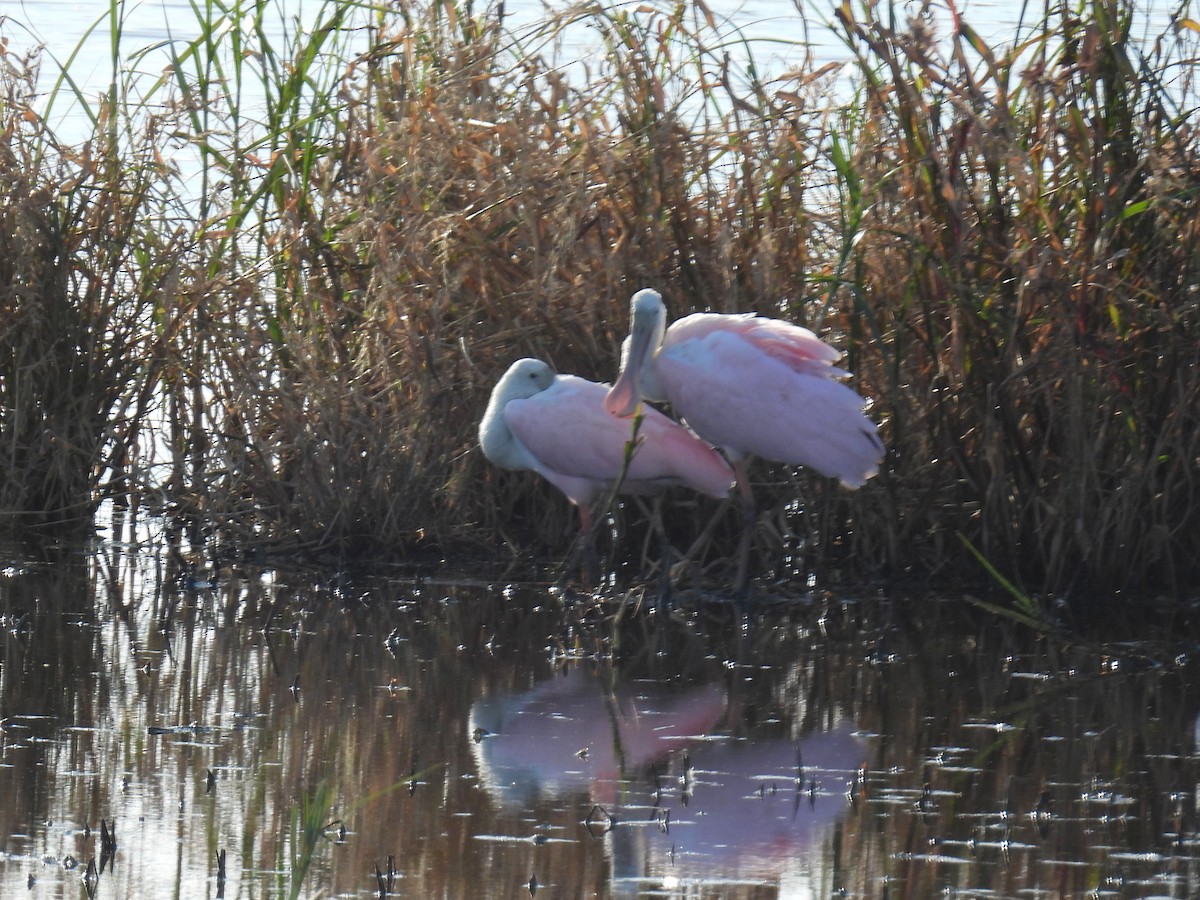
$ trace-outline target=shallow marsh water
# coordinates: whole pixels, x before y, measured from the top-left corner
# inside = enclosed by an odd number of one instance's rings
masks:
[[[1200,892],[1195,721],[1200,704],[1189,649],[1166,644],[1120,653],[1041,639],[993,620],[962,615],[962,603],[802,596],[747,616],[728,605],[679,610],[668,623],[631,606],[621,611],[546,588],[405,578],[360,582],[281,573],[167,584],[161,559],[108,549],[46,563],[1,565],[0,774],[0,897],[87,897],[87,863],[102,861],[101,823],[116,830],[116,848],[91,886],[95,897],[378,897],[382,886],[403,897],[929,897],[1189,897]],[[225,851],[226,880],[218,880],[216,856]]]

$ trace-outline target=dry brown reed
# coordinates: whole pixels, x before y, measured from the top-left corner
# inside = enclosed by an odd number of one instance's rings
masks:
[[[14,530],[73,530],[89,520],[101,496],[127,497],[146,488],[137,459],[166,362],[161,344],[172,323],[160,314],[179,277],[174,261],[186,236],[170,228],[164,213],[171,199],[160,192],[162,168],[155,159],[156,134],[151,121],[122,151],[101,141],[75,148],[61,147],[33,111],[37,61],[0,49],[0,351],[0,524]],[[108,108],[105,121],[119,112]],[[147,230],[148,220],[162,226]]]
[[[0,508],[7,513],[87,507],[144,474],[132,456],[150,441],[147,416],[161,397],[168,475],[154,485],[197,549],[222,558],[270,551],[364,560],[561,553],[573,531],[573,511],[544,483],[489,467],[475,446],[475,428],[494,380],[518,356],[541,356],[560,370],[606,381],[614,375],[629,294],[648,283],[662,289],[672,312],[757,310],[810,325],[841,347],[892,448],[884,472],[861,492],[847,492],[804,473],[758,467],[762,565],[771,575],[959,576],[980,571],[964,540],[1027,589],[1188,589],[1197,582],[1198,538],[1197,142],[1190,116],[1195,45],[1187,28],[1142,59],[1130,43],[1131,8],[1123,2],[1096,2],[1079,18],[1048,11],[1020,48],[987,48],[961,19],[940,39],[921,15],[900,26],[844,4],[838,20],[855,60],[843,68],[815,70],[807,59],[768,85],[726,52],[732,37],[703,5],[573,9],[518,46],[494,9],[477,15],[440,0],[374,19],[369,47],[324,82],[311,75],[312,45],[296,46],[270,138],[206,156],[214,181],[187,242],[146,211],[163,170],[153,155],[154,131],[123,145],[121,165],[95,150],[28,167],[52,138],[23,117],[30,98],[8,101],[3,215],[6,363],[0,377],[6,458],[57,460],[0,474]],[[196,118],[197,91],[186,92],[173,124],[205,148],[238,123],[215,94]],[[568,73],[556,58],[551,39],[565,21],[585,18],[606,52]],[[701,531],[717,505],[675,495],[667,499],[671,537],[680,547]],[[640,507],[617,553],[659,552]],[[706,553],[719,563],[736,542],[736,516],[724,516]],[[86,475],[47,495],[46,465],[65,465]],[[317,35],[325,40],[346,21],[339,6]],[[47,398],[18,394],[35,374]],[[28,82],[8,61],[5,88]],[[97,307],[109,326],[77,324]],[[45,425],[51,411],[82,435]],[[58,323],[47,333],[30,323],[53,313]],[[850,83],[853,100],[830,100]]]
[[[230,343],[231,388],[251,391],[237,406],[255,413],[222,430],[223,471],[246,473],[239,495],[289,536],[303,534],[311,546],[347,553],[394,552],[396,548],[496,546],[496,538],[518,551],[537,543],[560,550],[575,515],[547,486],[490,468],[475,447],[475,427],[493,383],[515,357],[537,355],[563,370],[602,379],[612,376],[629,294],[641,284],[678,280],[679,267],[705,269],[691,278],[698,296],[713,276],[728,282],[724,263],[736,250],[723,214],[696,196],[696,172],[709,172],[727,148],[687,128],[665,100],[681,45],[699,46],[697,34],[660,33],[660,26],[685,27],[684,11],[646,21],[622,14],[598,16],[613,51],[583,88],[567,80],[550,59],[513,53],[497,20],[458,18],[448,5],[436,4],[422,16],[396,20],[359,67],[371,76],[352,85],[345,146],[328,158],[333,188],[318,204],[324,220],[319,230],[297,218],[285,219],[276,240],[290,253],[289,272],[304,272],[303,303],[287,303],[288,317],[257,315],[260,332]],[[684,535],[697,533],[712,510],[689,514],[690,498],[682,498]],[[226,516],[235,543],[241,543],[243,515]],[[244,448],[271,465],[250,470]]]
[[[884,340],[866,344],[860,376],[884,402],[895,452],[885,488],[893,513],[887,555],[933,572],[956,558],[956,535],[964,536],[998,567],[1037,588],[1111,591],[1152,586],[1175,594],[1195,584],[1200,446],[1200,256],[1197,252],[1200,186],[1194,119],[1194,44],[1156,44],[1155,55],[1140,57],[1132,40],[1132,6],[1099,1],[1082,20],[1050,6],[1027,44],[993,51],[960,19],[948,39],[935,43],[922,17],[897,26],[842,8],[841,20],[864,75],[862,112],[853,136],[855,177],[874,200],[864,211],[851,314],[864,317]]]

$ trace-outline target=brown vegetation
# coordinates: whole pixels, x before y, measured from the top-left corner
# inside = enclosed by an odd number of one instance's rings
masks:
[[[451,3],[437,2],[373,22],[368,49],[349,52],[350,5],[331,3],[321,27],[279,49],[250,27],[241,61],[273,100],[270,121],[251,127],[213,79],[203,40],[177,51],[160,109],[104,107],[87,147],[61,148],[33,112],[26,61],[4,56],[0,282],[0,513],[15,524],[77,518],[106,498],[162,509],[196,548],[221,559],[269,551],[372,560],[565,548],[572,511],[533,478],[492,470],[474,445],[475,427],[494,381],[517,356],[540,356],[563,371],[611,380],[633,289],[658,286],[676,316],[695,309],[758,310],[810,325],[847,352],[855,387],[871,398],[891,452],[884,473],[858,493],[762,465],[760,544],[772,572],[937,576],[979,572],[960,537],[1029,588],[1194,590],[1200,556],[1200,294],[1194,28],[1185,25],[1140,57],[1129,40],[1132,13],[1124,2],[1096,2],[1083,21],[1049,12],[1020,48],[988,49],[965,24],[937,39],[924,19],[891,26],[844,5],[838,18],[855,61],[836,71],[801,68],[767,85],[731,64],[705,7],[584,11],[608,52],[586,72],[566,73],[530,39],[519,49],[493,14],[472,17]],[[667,516],[680,542],[695,537],[717,506],[672,495]],[[162,157],[173,141],[201,158],[200,202],[186,201],[188,181]],[[725,515],[708,554],[716,562],[735,544],[736,516]],[[637,509],[620,552],[655,546]]]

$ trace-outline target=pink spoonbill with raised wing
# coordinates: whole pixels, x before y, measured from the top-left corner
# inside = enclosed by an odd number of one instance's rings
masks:
[[[666,310],[659,292],[645,288],[632,297],[630,334],[624,345],[620,373],[605,400],[605,407],[616,416],[629,417],[644,399],[669,402],[675,413],[701,438],[723,449],[733,463],[748,522],[744,535],[737,579],[738,589],[745,587],[754,510],[746,469],[747,459],[755,455],[771,461],[807,466],[850,487],[859,487],[877,472],[885,452],[875,424],[864,414],[865,399],[840,381],[847,373],[833,365],[841,354],[804,327],[754,314],[697,313],[681,318],[666,328]]]
[[[630,494],[649,494],[680,485],[717,498],[729,496],[734,480],[733,470],[720,454],[679,424],[655,410],[647,410],[638,432],[638,440],[626,469],[627,447],[631,437],[630,423],[607,414],[604,407],[608,386],[570,375],[558,375],[542,360],[528,358],[515,361],[494,388],[478,432],[481,448],[488,459],[501,468],[533,471],[545,478],[578,507],[584,533],[589,536],[592,525],[591,504],[621,479],[620,492]]]

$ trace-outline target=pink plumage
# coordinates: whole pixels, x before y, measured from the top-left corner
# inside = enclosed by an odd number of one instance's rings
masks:
[[[693,314],[665,327],[665,307],[656,291],[642,290],[632,300],[633,322],[619,376],[604,403],[616,415],[630,415],[642,397],[667,402],[699,437],[726,450],[735,460],[754,455],[778,462],[808,466],[851,487],[859,487],[876,472],[885,452],[874,423],[864,414],[865,399],[839,381],[846,373],[832,364],[842,355],[807,329],[778,320],[753,315]]]
[[[514,435],[540,463],[540,473],[577,504],[590,503],[599,492],[611,488],[622,470],[632,430],[628,421],[616,420],[602,408],[609,387],[571,375],[559,375],[551,388],[530,398],[509,402],[504,415]],[[684,428],[656,410],[647,410],[638,432],[639,440],[621,486],[623,493],[648,495],[672,486],[684,486],[719,499],[729,495],[733,479],[732,470],[719,454]]]
[[[822,341],[809,329],[780,320],[762,317],[752,313],[739,314],[694,313],[676,320],[664,334],[663,348],[700,340],[717,333],[735,335],[750,343],[759,351],[787,365],[797,371],[828,376],[846,377],[847,373],[830,365],[842,356],[839,351]]]
[[[717,451],[680,425],[655,410],[647,410],[638,433],[638,443],[626,470],[627,445],[632,435],[631,421],[610,416],[603,405],[609,387],[574,376],[556,375],[544,361],[525,359],[515,362],[495,386],[480,428],[480,443],[487,458],[503,468],[533,470],[549,481],[579,507],[585,530],[589,527],[588,505],[615,485],[624,470],[621,492],[646,495],[678,484],[718,498],[729,496],[734,478],[731,467]]]

